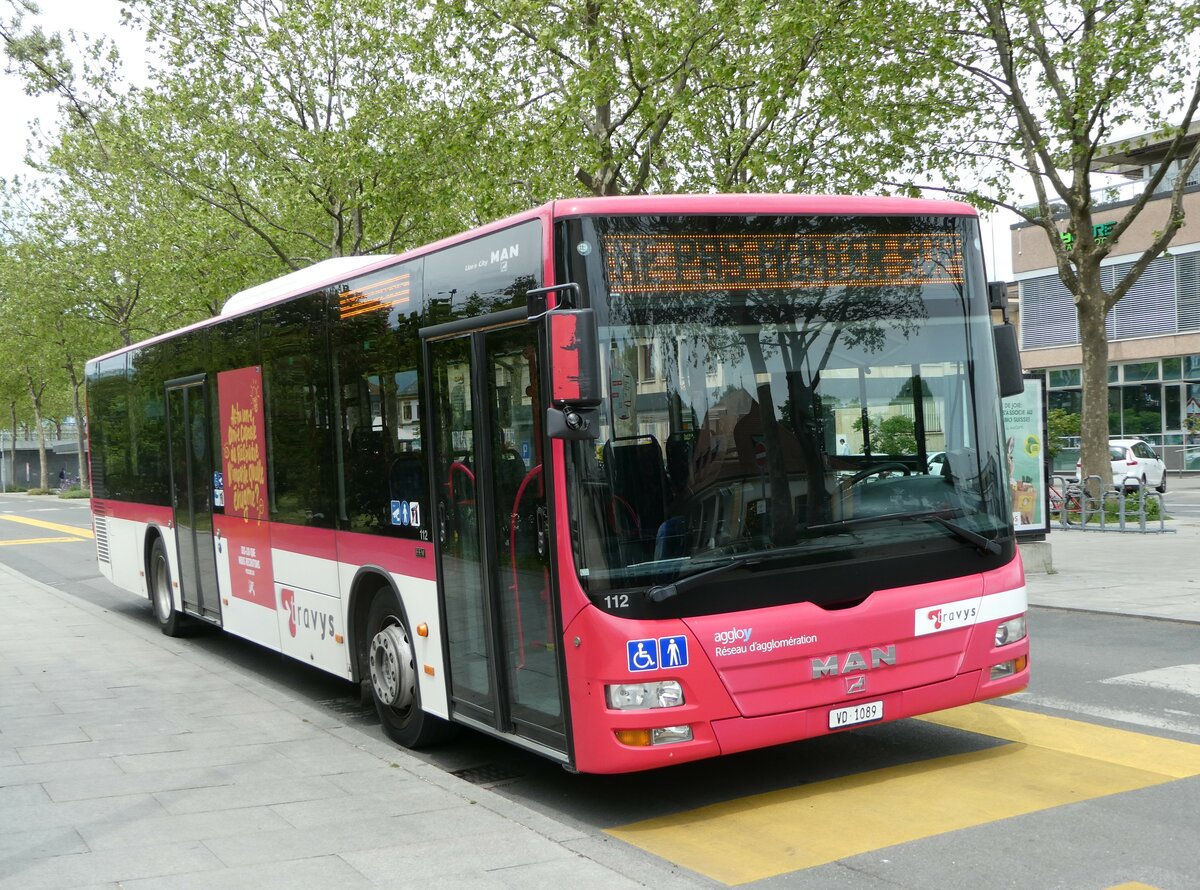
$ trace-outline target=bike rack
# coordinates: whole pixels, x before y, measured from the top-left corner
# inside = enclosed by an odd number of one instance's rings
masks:
[[[1133,476],[1126,476],[1119,486],[1106,485],[1102,477],[1094,475],[1077,482],[1067,482],[1066,477],[1051,476],[1052,484],[1057,483],[1062,495],[1057,511],[1061,528],[1104,532],[1173,533],[1177,530],[1165,527],[1165,507],[1161,494],[1140,484],[1140,478]],[[1158,529],[1147,527],[1147,502],[1152,499],[1158,503]],[[1126,494],[1127,488],[1137,488],[1137,509],[1130,512]],[[1116,526],[1109,522],[1106,508],[1113,498]],[[1099,525],[1088,523],[1099,512]],[[1128,523],[1137,519],[1137,528],[1130,527]],[[1078,511],[1067,509],[1069,505],[1078,505]],[[1089,491],[1099,491],[1099,497],[1092,496]],[[1078,515],[1078,521],[1073,521],[1072,515]]]

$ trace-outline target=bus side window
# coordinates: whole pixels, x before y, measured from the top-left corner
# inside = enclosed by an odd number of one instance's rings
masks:
[[[268,482],[272,520],[329,528],[334,526],[332,460],[331,395],[325,317],[325,294],[319,293],[271,308],[263,314],[261,337],[263,357],[268,459],[271,477]]]
[[[422,267],[418,260],[350,281],[338,296],[333,322],[332,339],[338,387],[335,400],[340,442],[335,465],[339,480],[341,526],[355,532],[422,539],[430,521],[426,477],[421,446],[420,351],[419,329]]]

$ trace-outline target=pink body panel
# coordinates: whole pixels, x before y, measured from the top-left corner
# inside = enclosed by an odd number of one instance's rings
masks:
[[[608,773],[650,768],[829,734],[830,710],[862,702],[883,701],[884,720],[889,721],[1019,691],[1028,684],[1028,668],[991,682],[990,667],[1028,655],[1028,637],[998,649],[994,644],[996,625],[1027,610],[1019,557],[1001,570],[923,585],[878,591],[857,607],[829,612],[809,603],[667,621],[634,621],[617,618],[589,606],[579,611],[564,638],[575,739],[575,763],[580,771]],[[605,684],[677,679],[683,688],[685,705],[669,709],[618,711],[606,707]],[[627,641],[660,638],[682,634],[687,636],[688,666],[632,674],[627,663]],[[691,725],[694,741],[649,747],[630,747],[618,741],[614,731],[682,725]]]

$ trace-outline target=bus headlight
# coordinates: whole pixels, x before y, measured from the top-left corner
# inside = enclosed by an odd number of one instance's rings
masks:
[[[659,681],[627,684],[615,684],[606,686],[606,698],[610,708],[620,710],[636,710],[677,707],[685,703],[680,682],[672,680]]]
[[[999,624],[996,629],[995,636],[995,643],[997,647],[1013,643],[1025,638],[1027,634],[1026,625],[1026,617],[1022,615]]]

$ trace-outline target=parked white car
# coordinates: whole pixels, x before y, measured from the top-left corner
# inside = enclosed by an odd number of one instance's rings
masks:
[[[1130,490],[1146,485],[1153,486],[1159,493],[1165,493],[1167,486],[1167,474],[1165,465],[1152,446],[1140,439],[1110,439],[1109,444],[1113,486]],[[1076,462],[1076,478],[1080,476],[1082,463]]]

